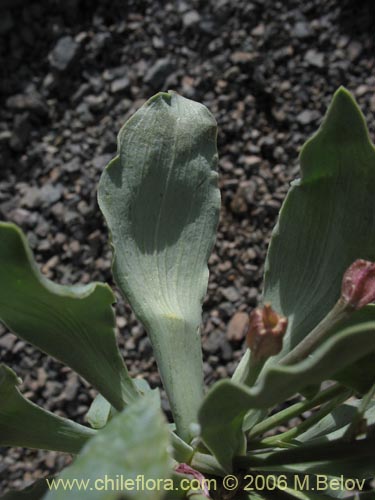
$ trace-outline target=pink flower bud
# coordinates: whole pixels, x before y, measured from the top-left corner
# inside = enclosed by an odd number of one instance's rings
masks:
[[[347,269],[343,277],[341,293],[341,297],[348,306],[350,306],[356,310],[360,309],[370,303],[375,301],[375,263],[361,259],[358,259]]]
[[[179,473],[193,476],[194,478],[198,480],[201,486],[202,490],[202,494],[206,497],[210,499],[209,491],[207,486],[207,482],[202,474],[187,464],[183,463],[180,463],[175,469],[175,471]],[[194,494],[198,494],[197,490]]]
[[[284,317],[277,314],[272,308],[270,304],[265,304],[264,308],[256,308],[250,315],[250,321],[249,328],[246,339],[248,347],[250,348],[255,361],[259,361],[264,360],[279,353],[282,348],[282,340],[287,328],[288,320]]]

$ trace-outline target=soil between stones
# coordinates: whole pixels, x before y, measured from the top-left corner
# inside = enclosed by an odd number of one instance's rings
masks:
[[[375,88],[373,31],[375,16],[372,1],[324,0],[269,2],[262,0],[169,1],[71,0],[40,1],[2,0],[0,4],[0,156],[0,219],[16,222],[27,234],[41,268],[48,277],[62,284],[85,283],[95,280],[113,283],[110,270],[111,259],[107,231],[96,201],[96,187],[101,171],[116,151],[116,134],[123,123],[146,99],[159,90],[173,89],[185,96],[203,102],[214,114],[219,124],[220,184],[222,195],[222,214],[216,245],[210,260],[210,283],[204,307],[203,347],[207,385],[232,373],[242,353],[246,314],[260,299],[263,265],[269,236],[290,181],[298,175],[298,152],[305,140],[317,129],[335,89],[344,84],[355,96],[367,118],[374,141]],[[67,368],[24,343],[0,326],[0,360],[12,367],[23,380],[23,393],[45,408],[81,422],[95,392]],[[52,452],[1,448],[0,491],[23,487],[34,479],[61,469],[71,458]],[[160,383],[147,336],[118,294],[117,312],[118,340],[132,375],[143,374],[154,387]]]

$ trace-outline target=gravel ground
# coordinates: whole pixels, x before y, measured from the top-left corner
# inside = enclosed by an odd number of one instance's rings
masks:
[[[44,1],[0,0],[0,156],[0,219],[16,222],[26,232],[38,262],[46,276],[62,284],[85,283],[96,280],[112,283],[107,230],[96,203],[96,188],[101,171],[116,151],[116,134],[122,124],[145,100],[158,90],[174,89],[185,96],[203,102],[214,113],[219,125],[220,178],[223,206],[217,242],[210,260],[211,273],[208,296],[205,303],[203,343],[207,384],[232,373],[242,352],[243,335],[248,313],[259,301],[266,246],[289,183],[298,173],[297,153],[305,140],[316,130],[335,89],[342,84],[353,92],[367,118],[374,139],[375,86],[373,33],[375,24],[375,9],[372,1],[330,0],[286,1],[248,0],[179,0],[175,2],[143,0],[52,0]],[[24,381],[23,390],[30,399],[60,415],[66,415],[81,422],[95,392],[67,368],[30,347],[0,326],[0,359],[14,369]],[[0,490],[22,487],[36,478],[59,469],[71,459],[58,453],[17,449],[1,449]],[[119,341],[132,374],[144,374],[152,385],[160,384],[149,342],[127,305],[120,299],[116,306]]]

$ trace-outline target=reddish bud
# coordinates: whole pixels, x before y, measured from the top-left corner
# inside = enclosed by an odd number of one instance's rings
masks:
[[[361,259],[358,259],[348,268],[343,277],[341,293],[341,297],[344,302],[356,310],[360,309],[370,303],[375,301],[375,263]]]
[[[175,468],[175,471],[179,473],[193,476],[194,478],[198,480],[200,484],[202,489],[202,493],[205,497],[210,498],[209,491],[207,486],[207,482],[204,476],[198,471],[194,469],[190,466],[188,464],[182,463]],[[195,491],[194,494],[198,494],[198,491]]]
[[[249,328],[246,339],[248,347],[250,348],[253,356],[256,361],[266,360],[266,359],[279,353],[282,348],[282,340],[287,328],[288,320],[284,317],[277,314],[272,308],[270,304],[265,304],[264,308],[256,308],[250,315],[250,321]]]

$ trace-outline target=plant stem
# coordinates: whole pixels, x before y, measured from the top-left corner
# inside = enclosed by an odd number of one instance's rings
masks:
[[[347,304],[340,298],[335,305],[329,312],[313,330],[293,349],[283,358],[280,360],[280,364],[285,365],[290,365],[298,362],[307,357],[321,342],[332,329],[334,327],[343,320],[350,316],[351,311]]]
[[[179,463],[189,463],[193,456],[194,452],[193,448],[180,438],[173,432],[170,433],[171,439],[171,444],[173,451],[173,456],[175,460]]]
[[[311,400],[306,400],[295,404],[269,417],[263,421],[257,424],[253,427],[248,435],[249,439],[253,439],[271,429],[289,420],[294,417],[298,416],[302,413],[328,401],[342,394],[348,390],[339,384],[337,384],[323,391]]]
[[[232,378],[233,381],[237,383],[246,385],[250,387],[254,385],[264,365],[264,361],[255,361],[252,353],[249,350],[244,356],[237,368]]]
[[[338,405],[347,399],[353,392],[349,390],[347,390],[337,397],[311,416],[301,423],[293,428],[286,431],[280,434],[266,438],[262,440],[262,444],[271,445],[269,446],[275,445],[279,442],[285,443],[296,437],[304,432],[314,425],[331,412]]]

